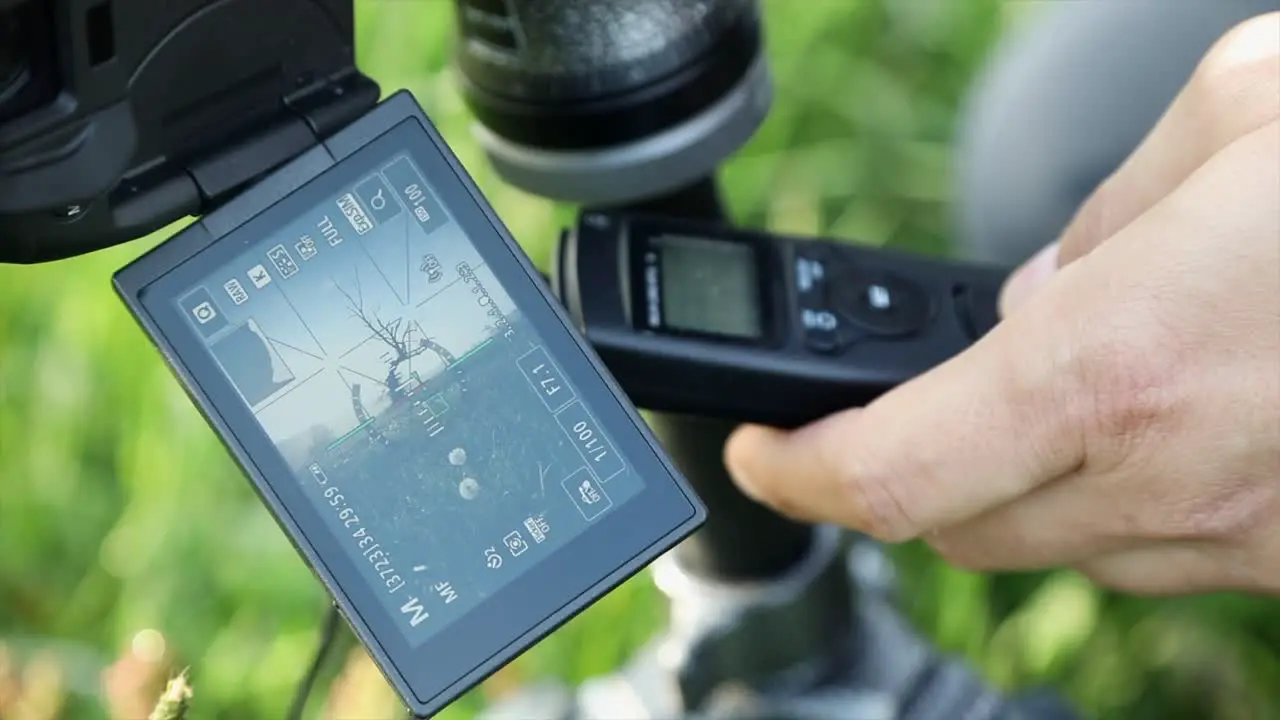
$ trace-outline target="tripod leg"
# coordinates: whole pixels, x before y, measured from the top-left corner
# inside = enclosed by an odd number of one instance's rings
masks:
[[[748,498],[732,483],[723,464],[722,448],[734,425],[726,422],[693,417],[654,414],[649,417],[649,423],[666,451],[692,484],[709,509],[707,525],[676,550],[676,557],[686,570],[706,577],[726,580],[765,579],[780,576],[802,559],[809,548],[812,532],[809,527],[786,519]]]

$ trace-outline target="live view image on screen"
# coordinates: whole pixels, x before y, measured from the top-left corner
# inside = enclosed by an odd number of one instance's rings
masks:
[[[213,356],[413,644],[420,643],[640,491],[642,484],[584,402],[459,225],[452,221],[409,154],[401,154],[372,166],[365,177],[193,286],[177,302]]]

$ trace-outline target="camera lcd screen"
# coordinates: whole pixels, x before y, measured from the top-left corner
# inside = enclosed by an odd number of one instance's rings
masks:
[[[662,235],[650,239],[650,246],[658,250],[661,260],[662,317],[665,327],[678,331],[724,335],[752,340],[761,338],[764,332],[758,273],[754,248],[742,243],[677,235]]]
[[[117,273],[117,288],[200,408],[407,703],[420,715],[430,715],[700,526],[705,512],[564,314],[409,95],[402,93],[266,182],[281,186],[278,199],[222,208]]]
[[[409,154],[402,152],[367,163],[363,176],[311,206],[275,233],[200,278],[175,301],[229,381],[411,641],[418,645],[640,491],[642,482],[595,417],[595,413],[549,355],[541,335],[523,315],[465,231],[451,219],[431,184]]]

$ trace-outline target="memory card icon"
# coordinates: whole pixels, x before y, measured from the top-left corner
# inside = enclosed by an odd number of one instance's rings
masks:
[[[268,258],[277,270],[282,279],[286,279],[297,273],[299,269],[297,265],[283,244],[278,244],[270,249],[267,253]]]

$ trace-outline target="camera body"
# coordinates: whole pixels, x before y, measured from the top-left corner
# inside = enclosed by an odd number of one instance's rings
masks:
[[[353,43],[354,14],[352,0],[67,0],[0,0],[0,263],[35,263],[71,257],[138,238],[184,217],[205,214],[261,176],[298,155],[369,110],[378,101],[379,87],[355,69]]]

